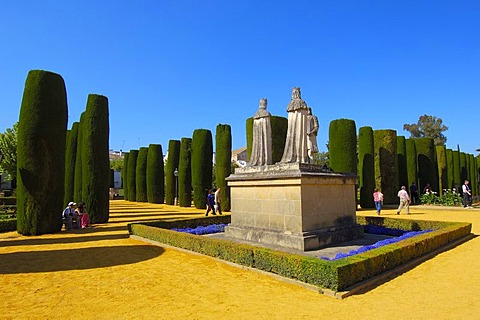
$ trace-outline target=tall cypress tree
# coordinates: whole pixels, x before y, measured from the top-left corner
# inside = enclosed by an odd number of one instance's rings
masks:
[[[169,205],[174,205],[175,201],[177,182],[178,184],[177,178],[174,174],[175,170],[179,171],[178,170],[179,161],[180,147],[181,142],[178,140],[170,140],[169,143],[167,161],[165,168],[165,203]]]
[[[460,184],[463,184],[466,178],[467,179],[468,179],[467,168],[466,154],[464,152],[460,152],[459,154],[460,168]]]
[[[443,144],[442,146],[435,146],[436,150],[437,168],[438,172],[439,190],[439,195],[443,195],[443,190],[449,188],[448,183],[447,157],[447,152],[446,148]]]
[[[412,183],[414,183],[418,186],[417,160],[417,158],[415,144],[414,139],[406,139],[405,143],[406,145],[406,159],[408,178],[408,185],[412,185]]]
[[[446,149],[447,170],[447,175],[448,179],[447,183],[446,188],[451,189],[453,186],[454,188],[454,179],[453,156],[453,150],[450,149]]]
[[[133,150],[130,150],[128,159],[127,178],[128,200],[131,201],[136,201],[136,168],[138,155],[139,151],[137,150],[131,149]]]
[[[65,161],[65,190],[63,203],[65,206],[71,201],[73,201],[74,197],[75,166],[77,148],[78,132],[79,122],[73,122],[72,127],[67,136],[66,154]]]
[[[455,188],[457,192],[461,192],[461,186],[463,182],[461,182],[461,178],[460,159],[460,153],[457,149],[452,151],[453,159],[453,172],[454,188]]]
[[[85,111],[81,115],[79,124],[78,129],[77,148],[76,153],[75,170],[74,175],[75,178],[74,183],[74,202],[79,202],[83,201],[82,196],[83,198],[82,189],[82,184],[83,174],[82,165],[83,131],[83,126],[85,115]]]
[[[181,145],[179,157],[178,176],[178,199],[180,207],[191,207],[192,199],[192,194],[191,171],[191,150],[192,138],[181,138]]]
[[[193,131],[192,144],[192,183],[194,194],[194,204],[197,209],[202,209],[206,208],[206,199],[208,191],[212,186],[212,167],[213,147],[211,131],[206,129],[197,129]]]
[[[379,186],[384,196],[384,204],[391,204],[398,203],[398,199],[397,195],[399,188],[397,157],[396,151],[397,149],[397,136],[395,130],[374,130],[374,144],[375,178],[377,187]]]
[[[408,174],[407,170],[406,149],[406,140],[404,136],[397,136],[397,161],[398,167],[399,181],[399,185],[402,186],[406,186],[408,191]]]
[[[435,154],[435,149],[434,140],[430,138],[417,138],[414,139],[416,147],[417,155],[418,173],[420,185],[420,189],[418,190],[423,190],[426,184],[429,182],[433,191],[438,192],[438,185],[437,168]]]
[[[215,168],[216,172],[216,184],[218,188],[221,188],[220,196],[221,198],[221,206],[222,210],[226,211],[230,211],[231,206],[230,201],[230,188],[228,187],[225,179],[229,176],[231,172],[232,142],[231,129],[230,125],[226,124],[218,124],[216,128],[215,142],[216,148],[216,164]]]
[[[363,208],[374,208],[373,194],[375,187],[374,160],[374,150],[373,131],[372,127],[364,126],[359,129],[358,140],[358,170],[360,194],[360,206]]]
[[[146,183],[147,166],[148,148],[144,147],[140,147],[137,160],[136,171],[136,202],[147,202],[148,198],[147,197],[147,181]]]
[[[124,154],[124,162],[121,174],[122,178],[122,184],[124,196],[124,200],[129,200],[128,197],[128,185],[127,181],[128,171],[128,162],[129,154],[130,153],[126,152]]]
[[[147,188],[147,194],[148,202],[153,203],[157,203],[161,204],[164,203],[164,166],[162,146],[159,144],[150,144],[148,149],[147,162],[146,178]]]
[[[64,196],[65,164],[67,118],[68,113],[65,84],[63,78],[59,75],[51,72],[40,70],[33,70],[28,73],[23,94],[20,112],[17,137],[17,232],[24,235],[37,235],[61,231],[62,224],[61,213],[64,207],[63,200]]]
[[[105,96],[94,94],[89,94],[88,96],[83,127],[82,156],[82,198],[85,204],[91,219],[92,223],[106,223],[109,219],[109,198],[110,172],[109,149],[109,119],[108,100]]]
[[[338,119],[330,122],[329,131],[329,152],[330,166],[334,172],[351,173],[357,173],[357,152],[356,148],[357,144],[356,129],[355,121],[348,119]]]

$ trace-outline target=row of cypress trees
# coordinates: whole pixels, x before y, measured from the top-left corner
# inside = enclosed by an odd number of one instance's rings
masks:
[[[206,129],[198,129],[193,132],[192,138],[185,138],[169,141],[167,162],[164,167],[161,145],[150,145],[148,149],[132,150],[124,155],[124,168],[122,174],[124,178],[124,189],[125,199],[129,201],[175,204],[175,197],[178,196],[178,204],[183,207],[190,207],[193,199],[194,206],[199,209],[205,208],[208,190],[212,188],[212,171],[213,143],[211,131]],[[222,189],[221,196],[222,210],[230,211],[230,195],[225,179],[231,173],[231,127],[227,124],[219,124],[216,129],[216,185]],[[174,175],[177,170],[177,177]]]
[[[32,70],[27,74],[20,112],[18,133],[17,162],[17,232],[26,235],[36,235],[61,231],[62,224],[61,212],[69,201],[84,201],[88,209],[92,222],[97,223],[107,222],[109,215],[108,189],[110,168],[108,150],[109,123],[108,118],[108,98],[98,95],[89,94],[86,109],[79,122],[73,123],[71,130],[67,131],[67,118],[68,112],[65,83],[61,76],[52,72],[41,70]]]

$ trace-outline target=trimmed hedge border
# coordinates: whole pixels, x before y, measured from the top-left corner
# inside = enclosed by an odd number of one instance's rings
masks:
[[[203,254],[245,266],[276,274],[320,287],[337,291],[342,291],[360,282],[373,277],[436,250],[449,243],[469,235],[471,231],[471,223],[396,219],[381,217],[357,217],[357,224],[369,224],[414,231],[433,229],[434,231],[424,234],[396,243],[353,256],[333,261],[326,261],[321,259],[278,251],[246,244],[240,244],[234,241],[217,239],[206,236],[200,236],[168,230],[174,228],[183,228],[230,222],[230,216],[215,216],[188,220],[182,219],[128,224],[129,234],[158,242]]]
[[[5,232],[16,231],[17,229],[17,220],[16,218],[12,218],[10,219],[4,219],[0,220],[0,232]]]

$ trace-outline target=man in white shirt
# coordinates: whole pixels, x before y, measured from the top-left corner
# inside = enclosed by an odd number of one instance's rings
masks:
[[[398,192],[398,196],[400,199],[400,204],[397,210],[397,214],[398,216],[403,208],[404,206],[406,209],[406,213],[409,214],[409,210],[410,198],[407,191],[405,186],[402,186],[400,191]]]
[[[76,203],[70,201],[68,205],[65,209],[62,214],[62,218],[65,220],[66,224],[66,228],[67,230],[71,230],[73,226],[73,220],[75,217],[75,227],[78,228],[79,223],[78,225],[79,220],[77,217],[77,212],[76,214],[75,207]]]
[[[465,180],[464,185],[462,185],[463,196],[463,200],[464,208],[472,208],[471,205],[471,190],[469,186],[469,181],[467,180]]]

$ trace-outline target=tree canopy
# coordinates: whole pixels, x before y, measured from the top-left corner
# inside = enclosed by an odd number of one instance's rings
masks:
[[[418,122],[415,124],[404,124],[403,129],[410,132],[410,138],[430,138],[434,139],[434,144],[438,146],[445,145],[447,138],[443,133],[444,131],[449,130],[447,126],[443,125],[443,120],[434,116],[425,114],[422,116],[420,116]]]
[[[16,177],[17,167],[17,134],[18,122],[13,125],[13,128],[8,128],[5,132],[0,134],[0,150],[3,154],[3,158],[0,164],[0,172],[1,174],[5,173],[10,179],[14,179]]]

